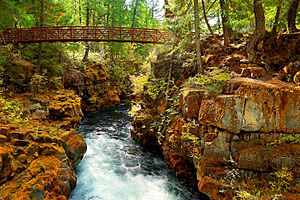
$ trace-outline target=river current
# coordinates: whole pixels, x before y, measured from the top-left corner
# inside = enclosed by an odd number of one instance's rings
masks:
[[[125,105],[120,105],[119,107],[107,109],[91,113],[87,113],[79,128],[79,132],[84,135],[87,145],[87,151],[82,161],[77,167],[77,185],[70,197],[71,200],[188,200],[201,199],[198,195],[180,186],[175,177],[162,158],[144,149],[138,144],[131,140],[130,135],[130,117],[128,114],[129,106]]]

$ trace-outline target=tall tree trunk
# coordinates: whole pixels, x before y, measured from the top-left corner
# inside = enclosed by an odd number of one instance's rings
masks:
[[[95,12],[91,12],[93,13],[92,22],[92,26],[95,26],[96,24],[96,12],[94,11]]]
[[[264,12],[262,4],[262,0],[254,0],[254,4],[255,24],[255,30],[248,43],[247,48],[249,59],[251,62],[255,62],[259,63],[261,62],[261,58],[258,54],[257,56],[257,46],[259,43],[260,42],[264,40],[266,30],[265,29],[265,19]]]
[[[133,12],[132,21],[131,27],[134,27],[135,26],[135,22],[137,10],[138,4],[139,4],[139,0],[136,0],[135,3]]]
[[[291,0],[290,6],[288,12],[288,28],[290,32],[296,32],[298,31],[296,27],[296,20],[297,12],[300,0]]]
[[[230,42],[231,34],[232,34],[232,30],[230,26],[230,23],[228,15],[228,7],[225,2],[225,0],[220,0],[220,4],[221,12],[222,23],[224,39],[224,46],[227,47]]]
[[[87,61],[90,48],[89,44],[88,43],[87,41],[85,44],[85,53],[83,58],[82,61]],[[86,26],[89,26],[90,16],[90,6],[88,2],[86,9]],[[86,31],[88,31],[87,29]]]
[[[81,26],[82,22],[82,18],[81,7],[81,0],[78,1],[78,5],[79,19],[79,23]]]
[[[39,23],[40,27],[40,36],[41,38],[42,31],[43,30],[41,30],[44,24],[44,0],[40,0],[40,25]],[[41,65],[42,49],[42,43],[39,43],[38,50],[38,58],[37,69],[37,73],[41,72]]]
[[[115,63],[115,58],[114,60],[115,52],[115,45],[114,43],[110,43],[109,45],[110,49],[110,61],[112,64]],[[111,0],[112,2],[112,6],[111,10],[112,8],[111,17],[111,26],[113,26],[114,28],[115,22],[115,16],[113,10],[113,9],[115,5],[115,0]]]
[[[107,9],[107,13],[106,22],[106,26],[109,26],[110,12],[110,6],[108,2]]]
[[[278,24],[281,11],[282,1],[283,0],[278,0],[278,2],[276,14],[275,16],[273,25],[272,30],[273,33],[276,33]]]
[[[205,6],[204,0],[201,0],[202,4],[203,14],[206,24],[209,30],[215,41],[219,46],[221,49],[223,48],[221,44],[219,43],[217,38],[210,25],[208,20]]]
[[[199,4],[198,0],[194,0],[194,20],[196,39],[196,51],[197,61],[197,65],[199,72],[199,73],[203,73],[204,71],[201,58],[201,47],[200,34],[199,17]]]

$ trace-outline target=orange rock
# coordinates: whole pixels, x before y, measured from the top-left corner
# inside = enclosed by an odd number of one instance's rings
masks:
[[[294,76],[293,80],[299,87],[300,83],[300,71],[298,71]]]
[[[233,199],[234,195],[234,192],[229,190],[224,190],[224,186],[223,185],[220,181],[213,178],[209,176],[206,176],[200,179],[198,183],[198,187],[199,191],[209,196],[211,200],[218,200],[220,199],[225,200],[229,200]]]
[[[181,92],[181,98],[180,96],[181,101],[182,109],[184,116],[189,119],[196,119],[198,118],[200,106],[203,98],[204,92],[204,90],[198,89],[183,89]]]
[[[236,133],[242,131],[274,132],[295,133],[300,133],[300,116],[299,112],[293,112],[300,109],[300,101],[297,97],[300,95],[300,91],[295,87],[284,85],[276,85],[259,81],[253,81],[246,79],[244,81],[234,95],[220,95],[216,97],[210,97],[203,99],[201,105],[199,113],[199,122],[204,125],[212,125]]]
[[[167,101],[166,103],[165,99],[161,99],[159,105],[157,107],[157,113],[159,113],[159,114],[164,112],[166,110],[167,106]]]
[[[108,96],[109,100],[113,103],[119,103],[120,102],[120,98],[119,98],[117,89],[115,88],[108,90]]]

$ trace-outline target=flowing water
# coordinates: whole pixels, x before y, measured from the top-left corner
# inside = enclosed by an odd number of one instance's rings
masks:
[[[78,130],[84,135],[88,147],[85,155],[82,161],[77,167],[77,185],[70,197],[71,200],[182,200],[201,199],[198,195],[187,190],[179,185],[174,175],[168,168],[162,158],[144,150],[130,138],[130,118],[127,113],[129,108],[126,104],[113,109],[107,109],[101,112],[87,113],[85,118]]]

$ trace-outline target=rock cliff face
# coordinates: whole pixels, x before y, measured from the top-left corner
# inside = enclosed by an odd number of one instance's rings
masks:
[[[75,132],[73,128],[79,123],[83,115],[81,109],[81,100],[74,92],[67,90],[51,92],[47,94],[25,94],[18,97],[18,101],[23,105],[23,113],[29,118],[21,122],[12,123],[1,120],[0,131],[0,199],[66,199],[76,184],[75,166],[82,158],[86,150],[86,144],[82,137]]]
[[[182,182],[192,185],[193,181],[198,182],[198,189],[213,199],[232,199],[239,190],[250,188],[254,185],[258,188],[266,187],[272,180],[274,172],[279,171],[284,167],[296,177],[300,177],[300,145],[299,141],[300,131],[300,88],[283,83],[266,82],[244,78],[239,78],[228,81],[222,94],[208,94],[204,90],[195,88],[183,88],[180,93],[179,113],[172,117],[170,123],[165,130],[164,137],[161,143],[161,148],[166,160]],[[142,143],[155,144],[153,138],[155,134],[150,132],[147,128],[152,119],[140,116],[134,119],[132,132],[133,138],[142,140]],[[289,193],[298,193],[297,179],[290,182]],[[299,198],[299,195],[285,193],[287,198]],[[158,142],[155,147],[159,147]]]
[[[102,64],[97,63],[88,61],[89,62],[84,63],[84,66],[82,70],[72,68],[67,68],[64,77],[64,87],[75,91],[82,99],[82,109],[85,111],[94,111],[103,107],[108,106],[113,106],[119,104],[121,97],[125,95],[126,92],[128,96],[131,92],[131,83],[129,79],[119,80],[113,80],[119,78],[115,75],[110,72],[110,68]]]
[[[197,187],[199,191],[206,194],[212,199],[231,199],[235,198],[272,199],[279,193],[283,199],[300,199],[299,191],[300,151],[300,90],[298,81],[299,69],[299,35],[283,35],[270,38],[260,47],[265,56],[265,61],[261,63],[250,63],[247,59],[246,47],[241,44],[233,45],[225,51],[218,48],[209,37],[202,40],[202,58],[207,77],[212,77],[214,69],[227,71],[233,78],[224,85],[221,93],[210,93],[206,87],[196,87],[192,84],[184,87],[182,85],[189,77],[193,77],[197,72],[192,44],[185,47],[185,51],[159,55],[157,60],[152,64],[153,76],[160,80],[166,81],[171,77],[176,85],[183,89],[173,92],[170,85],[168,96],[164,94],[158,94],[156,99],[148,99],[146,92],[143,101],[142,108],[133,118],[131,134],[132,138],[151,148],[160,149],[170,167],[174,170],[182,183],[193,187]],[[170,97],[174,99],[179,98],[179,105],[165,101]],[[276,73],[270,74],[269,69]]]

